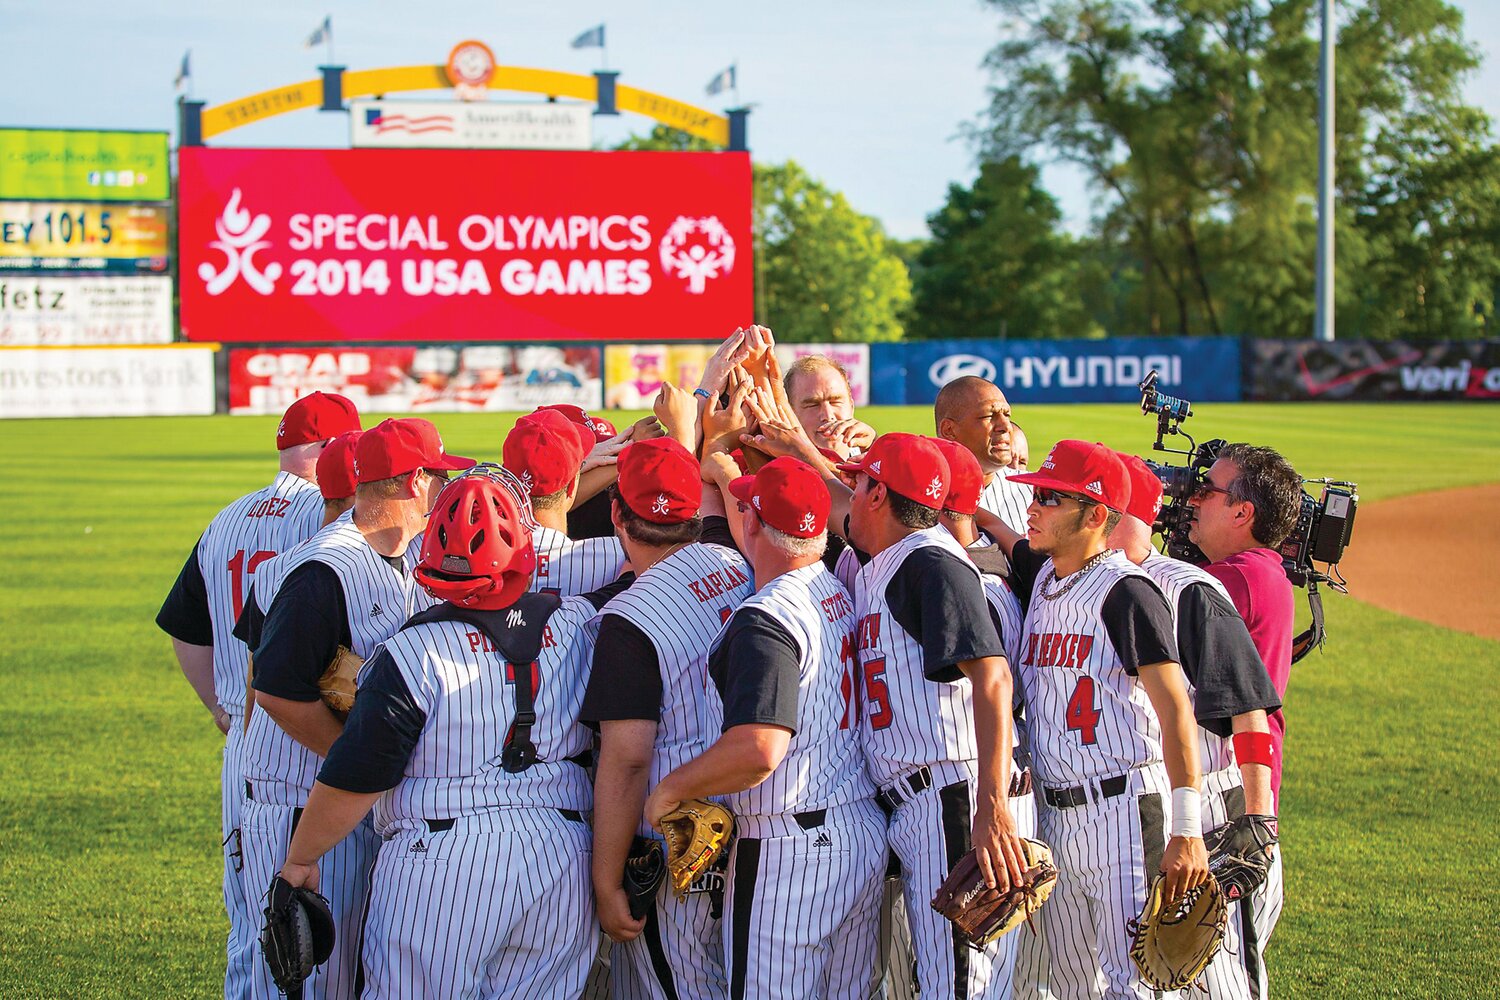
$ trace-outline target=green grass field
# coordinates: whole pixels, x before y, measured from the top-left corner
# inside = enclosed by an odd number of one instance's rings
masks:
[[[0,908],[0,997],[211,996],[221,989],[224,920],[219,899],[218,733],[182,678],[153,615],[200,531],[219,506],[269,480],[274,468],[273,418],[15,421],[2,424],[12,472],[0,487]],[[1500,693],[1500,644],[1427,625],[1334,595],[1327,600],[1331,645],[1294,669],[1286,709],[1289,724],[1282,822],[1288,905],[1268,956],[1275,995],[1299,997],[1467,997],[1500,993],[1495,924],[1500,876],[1494,817],[1500,816],[1500,776],[1490,711]],[[1304,474],[1358,480],[1365,500],[1500,479],[1500,425],[1492,408],[1473,405],[1203,405],[1189,427],[1203,436],[1253,440],[1282,448]],[[1089,437],[1136,451],[1150,446],[1152,423],[1126,406],[1022,407],[1035,463],[1057,436]],[[436,417],[451,451],[495,460],[509,420],[495,415]],[[865,416],[882,429],[930,430],[929,414],[913,409],[873,409]],[[1355,536],[1356,546],[1406,546],[1419,559],[1420,526],[1406,539]]]

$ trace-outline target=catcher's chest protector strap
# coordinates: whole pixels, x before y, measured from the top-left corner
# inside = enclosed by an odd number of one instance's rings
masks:
[[[539,683],[538,659],[549,618],[561,605],[562,599],[556,595],[527,593],[509,608],[498,610],[463,609],[446,602],[416,616],[404,627],[435,621],[454,620],[479,628],[505,661],[506,680],[514,685],[516,709],[513,723],[502,748],[502,768],[508,773],[520,773],[540,761],[530,734],[536,723],[535,700]]]

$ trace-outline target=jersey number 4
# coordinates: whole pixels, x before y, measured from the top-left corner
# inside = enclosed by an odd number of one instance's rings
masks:
[[[1078,681],[1065,709],[1066,728],[1070,731],[1078,731],[1083,745],[1094,745],[1096,741],[1096,728],[1102,713],[1095,705],[1094,679],[1089,676],[1081,676]]]
[[[234,618],[237,622],[242,612],[245,593],[247,588],[246,577],[253,575],[261,563],[275,556],[276,552],[261,550],[247,555],[246,550],[237,550],[228,562],[226,567],[230,575],[232,606]]]

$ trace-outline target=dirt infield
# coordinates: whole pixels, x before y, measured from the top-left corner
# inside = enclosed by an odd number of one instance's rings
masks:
[[[1384,609],[1469,633],[1500,640],[1500,483],[1395,498],[1363,507],[1357,514],[1354,539],[1341,565],[1353,596]]]

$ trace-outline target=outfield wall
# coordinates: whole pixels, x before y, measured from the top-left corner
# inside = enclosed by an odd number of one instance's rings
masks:
[[[664,380],[694,388],[716,343],[680,342],[570,345],[443,343],[196,345],[62,347],[6,345],[0,340],[0,417],[153,415],[210,413],[279,414],[295,399],[312,391],[341,392],[369,412],[458,412],[523,411],[551,403],[571,403],[589,410],[646,408]],[[1077,402],[1130,403],[1138,399],[1137,383],[1152,369],[1159,373],[1161,391],[1196,401],[1500,400],[1500,341],[1442,342],[1292,341],[1227,337],[1087,340],[936,341],[887,344],[796,344],[777,347],[783,367],[806,354],[831,354],[848,370],[856,405],[930,405],[943,384],[967,374],[994,380],[1017,404]]]

